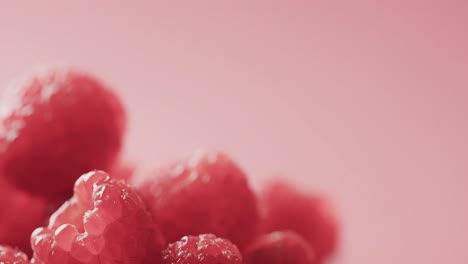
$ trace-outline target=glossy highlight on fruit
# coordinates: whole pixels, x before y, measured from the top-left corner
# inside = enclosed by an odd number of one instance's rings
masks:
[[[155,218],[156,224],[160,227],[169,243],[176,241],[185,235],[195,235],[210,233],[228,239],[242,249],[249,241],[254,234],[258,220],[257,205],[256,197],[249,187],[245,174],[226,154],[215,152],[201,152],[194,155],[189,159],[173,165],[160,171],[154,176],[148,177],[136,187],[148,205]]]
[[[58,197],[67,199],[71,196],[73,184],[78,177],[82,174],[95,169],[109,170],[120,151],[126,124],[126,116],[122,105],[117,96],[102,83],[90,75],[71,69],[57,67],[35,72],[24,78],[13,82],[7,87],[6,92],[0,103],[0,174],[17,187],[30,193],[56,199]]]
[[[153,225],[151,216],[144,203],[135,191],[124,182],[111,179],[104,171],[94,171],[80,177],[75,184],[73,197],[51,216],[48,227],[36,229],[32,235],[31,242],[34,252],[33,262],[39,264],[88,263],[94,264],[105,263],[122,263],[129,264],[148,263],[156,264],[161,263],[161,251],[165,245],[162,235]]]
[[[219,238],[211,234],[203,234],[198,236],[185,236],[175,243],[172,243],[162,252],[163,256],[163,263],[166,264],[242,264],[242,257],[237,247],[229,241],[225,239]]]

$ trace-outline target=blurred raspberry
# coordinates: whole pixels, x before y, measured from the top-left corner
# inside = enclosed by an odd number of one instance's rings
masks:
[[[0,245],[0,263],[3,264],[28,264],[30,263],[26,255],[26,254],[11,247],[10,246]]]
[[[244,252],[244,264],[311,264],[318,263],[316,260],[316,256],[312,247],[300,236],[296,233],[291,231],[279,231],[260,236],[254,240]]]
[[[185,235],[195,235],[210,233],[228,239],[241,248],[246,245],[254,233],[258,219],[256,198],[249,186],[245,175],[241,170],[229,157],[221,153],[200,153],[187,160],[160,171],[155,177],[148,178],[137,184],[137,188],[155,217],[156,222],[160,227],[169,243],[176,241]]]
[[[151,215],[147,210],[144,203],[134,190],[122,181],[113,180],[106,173],[99,171],[94,171],[80,177],[75,184],[73,197],[51,216],[48,227],[36,229],[32,235],[31,242],[34,252],[34,263],[42,264],[89,263],[95,264],[104,263],[161,263],[161,252],[164,247],[164,241],[159,231],[154,228]]]
[[[237,247],[227,240],[226,239],[218,238],[211,234],[203,234],[198,236],[184,236],[181,240],[169,245],[167,249],[163,251],[163,263],[166,264],[242,264],[242,257]]]
[[[21,80],[12,83],[7,89],[7,93],[0,104],[0,172],[11,182],[19,188],[31,193],[54,198],[60,197],[64,200],[71,196],[74,181],[82,174],[93,169],[109,169],[112,165],[121,148],[126,123],[124,110],[118,98],[100,82],[88,75],[76,71],[59,68],[37,73]]]
[[[46,202],[42,199],[28,195],[28,194],[14,188],[0,179],[0,243],[4,243],[19,248],[29,255],[32,251],[30,244],[30,236],[33,230],[43,225],[46,218]]]
[[[262,196],[262,204],[264,212],[261,228],[263,232],[270,232],[278,230],[291,230],[296,232],[306,239],[314,249],[319,259],[329,256],[334,252],[337,246],[339,229],[336,215],[329,201],[320,195],[302,193],[283,182],[276,182],[267,187]]]

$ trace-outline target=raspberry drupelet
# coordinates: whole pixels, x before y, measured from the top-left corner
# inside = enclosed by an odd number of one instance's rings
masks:
[[[147,211],[146,206],[137,193],[124,182],[111,179],[107,174],[101,171],[94,171],[80,177],[77,181],[74,188],[74,196],[69,200],[51,216],[48,227],[36,229],[32,234],[31,241],[34,253],[33,262],[37,264],[90,263],[90,264],[109,263],[138,264],[156,264],[161,263],[161,252],[165,245],[164,239],[158,230],[153,226],[151,214]]]
[[[148,205],[155,218],[156,224],[160,227],[168,242],[174,242],[186,235],[195,235],[210,233],[230,240],[241,249],[249,242],[255,232],[258,218],[256,198],[249,186],[244,172],[225,154],[214,152],[199,152],[187,160],[164,169],[137,184],[137,189]]]
[[[37,72],[11,83],[7,88],[5,95],[0,103],[0,174],[14,185],[32,194],[37,194],[49,198],[66,200],[71,196],[73,184],[78,177],[82,174],[95,169],[109,170],[120,151],[126,124],[126,116],[122,105],[117,96],[98,80],[91,76],[77,71],[64,68],[54,68]]]

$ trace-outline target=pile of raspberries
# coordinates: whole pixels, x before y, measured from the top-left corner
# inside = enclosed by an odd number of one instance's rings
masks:
[[[257,192],[253,191],[243,170],[226,153],[211,151],[198,151],[190,156],[147,173],[138,173],[120,158],[126,126],[126,113],[120,99],[104,84],[88,74],[64,67],[56,67],[35,71],[9,84],[0,102],[0,263],[71,264],[85,263],[160,264],[314,264],[325,263],[336,251],[339,235],[338,219],[330,202],[322,195],[300,191],[285,180],[270,181]]]

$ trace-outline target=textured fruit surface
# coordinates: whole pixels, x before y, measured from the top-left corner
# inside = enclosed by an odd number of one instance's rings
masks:
[[[263,232],[270,232],[278,230],[291,230],[297,232],[309,242],[316,252],[319,259],[321,259],[332,254],[337,246],[338,234],[338,225],[337,218],[331,205],[324,197],[318,195],[302,193],[287,184],[280,182],[276,182],[267,187],[262,196],[262,204],[264,212],[261,230],[262,228]]]
[[[117,97],[102,84],[91,76],[72,70],[57,68],[36,73],[10,84],[0,104],[0,173],[16,186],[31,193],[46,196],[60,196],[68,199],[71,195],[74,181],[82,174],[95,169],[109,170],[120,150],[125,127],[125,114],[122,106]]]
[[[197,263],[202,264],[242,264],[242,257],[237,247],[229,241],[225,239],[219,238],[211,234],[203,234],[198,236],[184,236],[181,240],[171,244],[163,252],[163,264],[195,264]]]
[[[219,237],[227,238],[241,248],[250,240],[255,230],[258,219],[256,198],[249,186],[245,175],[233,161],[222,153],[199,153],[188,160],[174,165],[139,183],[137,188],[144,198],[155,217],[156,222],[163,232],[168,242],[174,242],[186,235],[197,235],[207,233],[212,233]]]
[[[28,258],[27,258],[26,254],[11,247],[3,245],[0,245],[0,263],[3,264],[28,264],[29,262]]]
[[[243,254],[244,258],[244,264],[312,264],[317,263],[315,253],[312,247],[300,236],[296,233],[291,231],[278,231],[263,235],[255,239],[248,247]]]
[[[30,196],[30,195],[14,188],[0,179],[0,244],[7,244],[19,248],[28,254],[32,253],[30,242],[30,236],[33,230],[43,225],[46,218],[46,201],[42,199]]]
[[[147,210],[145,204],[135,191],[124,182],[113,180],[105,173],[101,171],[94,171],[80,177],[75,184],[73,197],[51,216],[48,227],[36,229],[32,235],[31,242],[34,252],[34,263],[54,264],[73,263],[133,263],[138,264],[143,263],[154,264],[161,263],[161,251],[165,246],[163,239],[159,231],[154,228],[151,215]]]

